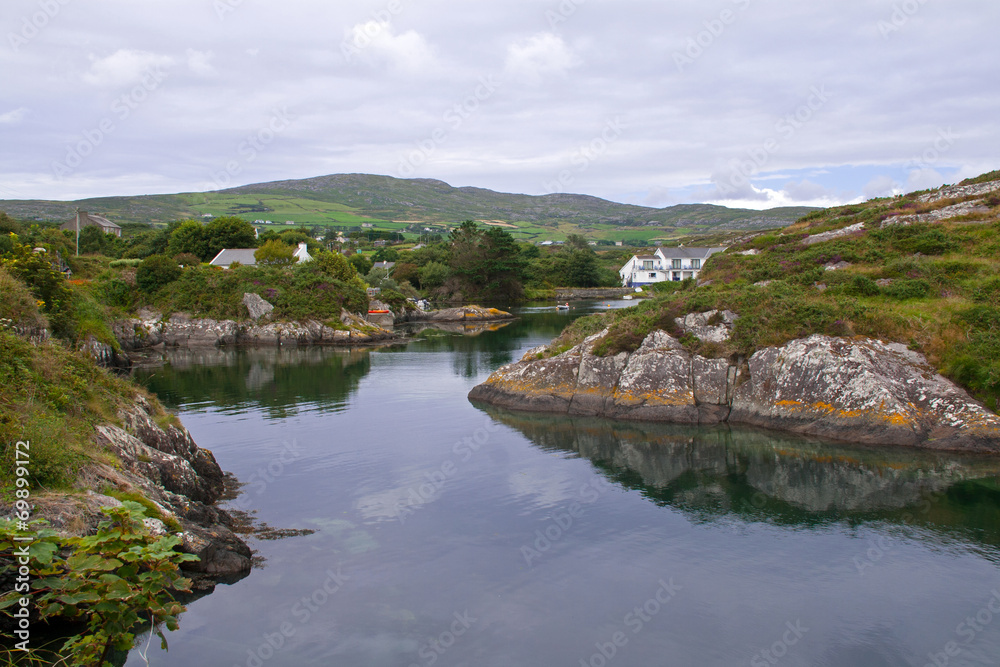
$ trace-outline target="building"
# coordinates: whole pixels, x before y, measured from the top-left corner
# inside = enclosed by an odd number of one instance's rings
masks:
[[[219,266],[223,268],[228,268],[234,263],[238,263],[242,265],[256,265],[256,260],[255,255],[256,249],[251,248],[249,249],[223,249],[208,263],[212,266]]]
[[[373,268],[382,269],[387,271],[391,271],[394,267],[396,263],[391,261],[377,261],[373,263]]]
[[[297,261],[297,263],[303,263],[311,261],[313,258],[308,252],[306,242],[299,242],[298,247],[293,254]]]
[[[120,226],[101,216],[89,214],[85,211],[79,211],[75,216],[59,227],[62,230],[69,230],[73,231],[80,230],[90,226],[98,226],[107,234],[113,234],[116,236],[121,237],[122,230]]]
[[[724,251],[725,247],[682,247],[673,248],[657,248],[652,255],[634,255],[619,271],[623,286],[630,287],[642,286],[665,281],[679,281],[691,278],[696,279],[706,260],[713,254]]]

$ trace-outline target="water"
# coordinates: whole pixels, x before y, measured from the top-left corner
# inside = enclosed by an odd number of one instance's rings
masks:
[[[268,350],[172,354],[168,365],[141,372],[141,379],[180,415],[200,445],[212,449],[221,465],[248,484],[235,504],[275,527],[314,529],[314,535],[251,543],[267,563],[248,577],[190,604],[166,653],[150,647],[150,664],[160,666],[515,666],[916,665],[997,665],[1000,651],[1000,461],[885,449],[855,448],[743,429],[695,429],[508,413],[470,404],[466,393],[493,370],[552,338],[575,316],[606,306],[599,302],[568,312],[526,307],[519,322],[474,336],[426,331],[408,345],[382,350]],[[127,665],[146,664],[134,650]]]

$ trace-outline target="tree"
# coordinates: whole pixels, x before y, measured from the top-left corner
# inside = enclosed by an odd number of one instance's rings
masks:
[[[492,300],[517,299],[523,292],[524,262],[520,254],[520,249],[511,235],[500,227],[491,227],[484,231],[479,229],[474,221],[469,220],[464,222],[451,233],[452,244],[449,264],[453,275],[458,281],[463,294],[468,297]]]
[[[352,263],[340,253],[324,251],[317,254],[313,259],[316,267],[325,274],[331,277],[348,283],[358,276],[358,272]]]
[[[180,278],[182,270],[175,260],[163,255],[152,255],[144,260],[137,269],[136,276],[136,283],[144,292],[151,293]]]
[[[352,254],[348,259],[349,261],[355,268],[360,275],[367,275],[370,270],[372,269],[373,265],[372,261],[360,253]]]
[[[93,225],[82,228],[80,232],[79,247],[80,253],[87,254],[107,254],[109,243],[108,235],[99,226]]]
[[[209,261],[223,249],[228,248],[253,248],[258,246],[253,226],[244,219],[234,216],[224,216],[214,219],[205,226],[205,231],[207,250],[207,255],[200,255],[204,261]]]
[[[170,233],[167,254],[171,256],[187,253],[193,254],[205,261],[209,261],[209,243],[205,228],[199,221],[188,220],[183,222]]]
[[[447,264],[432,261],[423,266],[419,272],[419,280],[421,288],[425,290],[432,290],[441,287],[450,275],[450,270]]]
[[[257,264],[267,266],[288,266],[292,264],[298,259],[294,257],[294,251],[291,247],[279,240],[274,239],[268,241],[254,253]]]
[[[6,212],[0,211],[0,234],[6,235],[12,233],[16,234],[21,232],[21,224],[9,216]]]

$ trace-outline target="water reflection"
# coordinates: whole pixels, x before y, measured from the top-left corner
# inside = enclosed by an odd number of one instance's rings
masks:
[[[846,521],[850,523],[877,521],[933,528],[995,547],[1000,544],[1000,461],[992,458],[894,448],[852,447],[744,428],[712,428],[614,422],[510,412],[486,407],[487,414],[520,432],[542,449],[576,453],[592,461],[607,477],[628,488],[637,489],[654,502],[681,509],[700,522],[729,518],[789,525],[811,525]]]
[[[134,374],[136,379],[153,392],[170,408],[209,404],[221,411],[241,412],[253,407],[261,407],[271,419],[281,419],[297,413],[304,406],[322,411],[338,411],[343,409],[350,395],[356,391],[360,382],[370,371],[370,350],[321,347],[298,348],[268,348],[256,349],[169,349],[158,353],[151,359],[156,365],[138,368]]]

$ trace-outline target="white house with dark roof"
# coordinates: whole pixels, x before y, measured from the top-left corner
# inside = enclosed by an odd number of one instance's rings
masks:
[[[74,217],[60,226],[60,230],[69,230],[74,231],[83,229],[90,226],[96,226],[106,233],[121,237],[122,232],[122,228],[108,219],[98,215],[90,214],[85,211],[80,211]]]
[[[619,271],[624,287],[637,287],[665,281],[680,281],[690,278],[696,279],[708,258],[713,254],[724,251],[726,247],[680,247],[674,248],[658,247],[652,255],[634,255]]]

